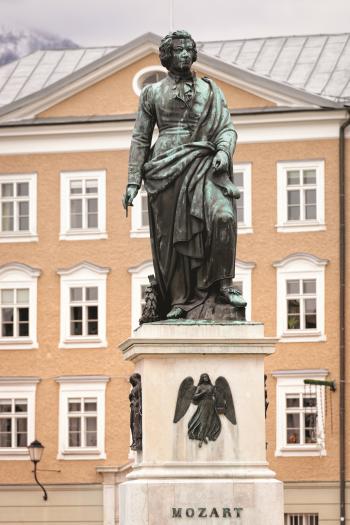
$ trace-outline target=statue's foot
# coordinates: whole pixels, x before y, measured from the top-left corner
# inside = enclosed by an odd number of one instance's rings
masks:
[[[167,315],[167,319],[175,319],[184,318],[186,314],[184,310],[181,308],[177,306],[174,306]]]
[[[244,299],[239,290],[233,287],[223,287],[219,289],[218,300],[223,303],[227,303],[237,308],[241,308],[246,306],[247,304],[246,300]]]

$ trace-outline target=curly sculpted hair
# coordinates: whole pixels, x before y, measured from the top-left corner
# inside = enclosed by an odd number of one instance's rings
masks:
[[[171,65],[172,53],[172,44],[174,39],[190,39],[192,43],[193,47],[193,62],[197,61],[197,51],[196,44],[191,35],[186,31],[182,30],[178,30],[170,33],[165,36],[161,41],[159,49],[159,55],[161,63],[168,71]]]

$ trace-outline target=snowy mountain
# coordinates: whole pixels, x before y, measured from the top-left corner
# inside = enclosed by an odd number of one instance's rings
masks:
[[[4,26],[0,26],[0,66],[29,54],[38,50],[47,49],[70,49],[79,48],[78,45],[69,39],[59,37],[59,36],[36,29],[18,28],[12,28]]]

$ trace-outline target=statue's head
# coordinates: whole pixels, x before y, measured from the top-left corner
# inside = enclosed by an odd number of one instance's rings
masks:
[[[207,373],[203,373],[203,375],[202,373],[200,377],[199,384],[207,383],[205,384],[211,384],[211,381],[208,374]]]
[[[130,382],[132,386],[136,386],[137,384],[141,382],[141,377],[139,373],[135,373],[130,376],[129,381]]]
[[[196,43],[188,32],[183,30],[178,30],[170,33],[162,39],[159,49],[159,53],[161,64],[167,69],[179,73],[190,70],[191,66],[197,59],[197,54]]]

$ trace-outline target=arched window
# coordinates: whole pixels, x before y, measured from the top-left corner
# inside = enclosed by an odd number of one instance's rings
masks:
[[[0,296],[1,318],[0,347],[3,349],[26,349],[38,347],[37,336],[37,280],[40,274],[40,270],[21,263],[11,263],[5,265],[0,268]]]
[[[142,69],[134,76],[132,84],[134,92],[139,96],[143,88],[147,85],[158,82],[164,78],[165,78],[167,74],[167,70],[161,66],[154,65]]]
[[[273,264],[277,271],[277,336],[281,337],[282,342],[307,341],[317,341],[325,339],[324,330],[324,302],[325,292],[324,277],[325,267],[328,261],[306,253],[295,253]]]

